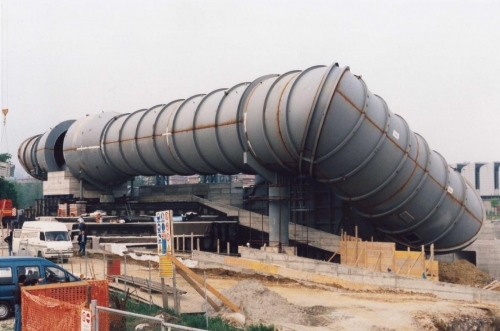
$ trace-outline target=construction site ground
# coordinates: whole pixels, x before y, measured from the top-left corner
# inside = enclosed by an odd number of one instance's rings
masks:
[[[207,282],[241,308],[246,318],[246,324],[273,324],[280,330],[310,330],[314,331],[349,330],[500,330],[500,305],[484,302],[469,302],[440,299],[434,295],[381,289],[376,291],[349,291],[342,288],[326,286],[256,273],[240,273],[219,268],[203,270],[194,268],[193,271],[200,275],[206,274]],[[483,287],[495,280],[466,261],[457,261],[452,264],[440,264],[440,279],[469,286]],[[182,278],[178,277],[178,287],[188,293],[182,296],[181,306],[190,307],[190,300],[200,301],[200,296]],[[150,273],[147,262],[133,262],[128,260],[128,274],[133,274],[137,277],[148,278]],[[91,275],[99,279],[104,277],[103,258],[95,253],[87,260],[92,266]],[[76,274],[84,273],[82,259],[74,256],[64,267]],[[13,318],[0,322],[0,331],[13,329]],[[231,318],[230,310],[226,308],[219,313],[224,317]],[[159,281],[157,269],[151,273],[152,280]],[[140,292],[143,299],[148,300],[148,292]],[[161,302],[158,294],[155,302]],[[172,281],[167,281],[167,285],[172,285]],[[209,314],[216,315],[212,309]],[[114,284],[119,288],[121,284]]]
[[[402,291],[398,292],[388,290],[351,292],[342,289],[255,274],[242,274],[220,269],[206,270],[211,285],[219,289],[237,304],[242,306],[248,321],[277,325],[283,330],[312,330],[316,331],[343,330],[473,330],[475,326],[482,326],[476,330],[497,330],[496,320],[500,313],[500,307],[495,304],[466,302],[440,299],[430,294],[422,294]],[[470,264],[458,262],[448,268],[459,280],[472,286],[485,284],[485,274]],[[469,281],[474,278],[481,279],[479,283]]]

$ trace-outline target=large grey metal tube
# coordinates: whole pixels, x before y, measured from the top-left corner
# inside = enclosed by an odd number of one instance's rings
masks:
[[[317,66],[301,71],[293,71],[280,75],[266,75],[250,83],[243,83],[228,89],[220,89],[205,95],[199,95],[128,114],[105,113],[78,120],[70,127],[64,140],[64,157],[68,167],[76,177],[82,172],[94,181],[109,185],[121,182],[134,175],[211,174],[255,173],[261,170],[306,175],[330,185],[338,196],[351,202],[357,212],[372,221],[377,230],[396,242],[413,247],[434,243],[437,251],[446,252],[466,247],[476,239],[483,224],[484,212],[482,201],[477,193],[461,175],[449,167],[441,155],[431,150],[424,139],[411,131],[405,120],[390,111],[383,99],[371,93],[361,78],[350,73],[349,68],[334,64],[328,67]],[[30,143],[22,143],[20,155],[29,155]],[[250,156],[260,167],[250,167],[245,161]]]
[[[20,146],[18,150],[18,159],[21,165],[25,171],[36,179],[45,180],[47,179],[46,174],[42,173],[42,169],[38,162],[36,158],[36,151],[38,143],[42,135],[37,135],[29,138],[23,141]]]

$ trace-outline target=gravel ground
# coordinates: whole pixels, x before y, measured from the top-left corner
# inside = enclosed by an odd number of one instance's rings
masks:
[[[12,331],[14,328],[14,319],[12,316],[11,318],[1,321],[0,322],[0,331]]]

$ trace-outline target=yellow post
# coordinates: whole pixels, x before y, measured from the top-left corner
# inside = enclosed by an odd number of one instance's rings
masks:
[[[410,269],[411,263],[411,258],[410,249],[408,246],[407,250],[408,258],[408,270],[407,274],[409,277],[411,269],[411,267]]]

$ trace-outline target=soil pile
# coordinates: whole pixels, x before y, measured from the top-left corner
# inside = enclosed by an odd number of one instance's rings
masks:
[[[270,290],[258,281],[252,280],[244,280],[225,290],[221,293],[234,303],[242,308],[242,312],[246,318],[246,325],[257,324],[268,324],[273,323],[274,325],[295,324],[307,326],[310,322],[307,310],[301,307],[292,304],[286,299],[277,293]]]
[[[466,285],[479,288],[482,288],[492,282],[495,279],[485,272],[481,271],[473,264],[465,260],[458,260],[451,263],[443,262],[439,262],[439,280],[445,282],[463,285]]]

